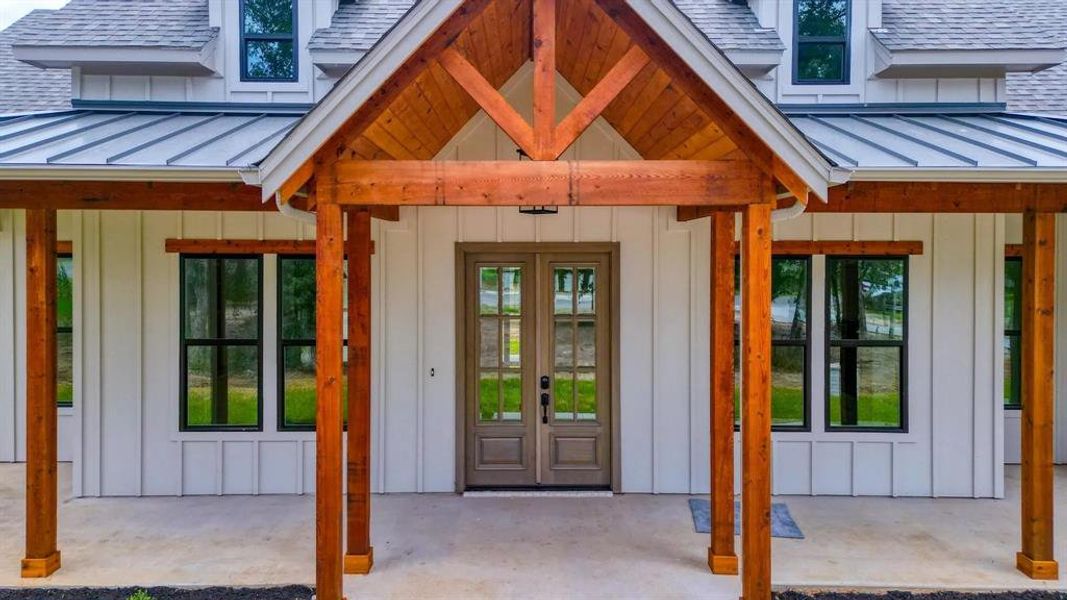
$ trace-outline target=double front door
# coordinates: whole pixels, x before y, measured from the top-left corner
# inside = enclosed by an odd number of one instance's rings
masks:
[[[467,487],[605,487],[611,484],[611,302],[610,253],[493,253],[466,253],[464,266],[465,480]]]

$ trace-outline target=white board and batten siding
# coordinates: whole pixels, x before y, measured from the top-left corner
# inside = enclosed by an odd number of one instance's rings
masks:
[[[373,264],[372,490],[379,492],[448,492],[455,488],[455,244],[459,242],[619,242],[621,251],[620,364],[621,489],[625,492],[702,493],[708,491],[708,312],[709,228],[707,220],[678,223],[671,207],[562,207],[556,216],[523,216],[514,208],[402,208],[400,222],[375,222],[371,232],[377,244]],[[263,432],[180,432],[178,426],[179,366],[179,258],[163,251],[165,238],[313,239],[313,230],[274,213],[61,212],[60,235],[73,240],[75,256],[75,407],[60,435],[74,464],[74,491],[78,496],[309,493],[314,491],[314,434],[277,431],[276,306],[276,258],[264,257]],[[910,430],[903,434],[824,432],[824,258],[813,259],[811,398],[812,433],[775,433],[774,490],[781,494],[814,494],[993,497],[1002,495],[1006,429],[1001,407],[1002,253],[1018,223],[997,215],[823,215],[808,215],[775,226],[776,239],[922,240],[926,251],[910,261],[908,379]],[[22,459],[23,373],[23,215],[17,211],[0,211],[0,460]],[[515,159],[513,144],[480,114],[442,152],[441,159]],[[631,148],[600,121],[566,155],[582,159],[637,158]],[[504,89],[523,112],[529,112],[529,77],[521,74]],[[1059,320],[1059,346],[1067,337],[1067,319]],[[1067,305],[1067,286],[1060,284],[1061,307]],[[1066,368],[1059,368],[1059,389],[1064,389]],[[1061,417],[1061,454],[1067,446]]]

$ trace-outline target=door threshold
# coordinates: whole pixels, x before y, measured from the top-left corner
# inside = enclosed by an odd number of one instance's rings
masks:
[[[590,498],[609,498],[614,496],[612,490],[568,490],[564,489],[554,490],[525,490],[517,489],[515,490],[471,490],[463,492],[463,497],[494,497],[501,498],[524,497],[566,497],[571,498],[575,497]]]

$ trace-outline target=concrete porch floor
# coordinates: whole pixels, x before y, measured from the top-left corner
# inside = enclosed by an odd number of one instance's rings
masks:
[[[622,495],[609,498],[465,498],[450,494],[406,495],[374,496],[372,530],[376,564],[371,577],[346,577],[348,597],[457,597],[612,596],[737,598],[738,579],[711,575],[705,567],[707,536],[693,532],[685,495]],[[64,567],[47,581],[21,580],[17,571],[23,543],[23,466],[0,466],[0,586],[239,585],[313,583],[313,497],[286,496],[70,499],[69,468],[61,468],[60,547]],[[1058,582],[1033,582],[1014,570],[1014,555],[1018,542],[1018,471],[1008,468],[1006,500],[784,497],[807,540],[774,539],[774,582],[777,587],[837,587],[991,589],[1067,588],[1067,577]],[[1067,562],[1067,510],[1057,513],[1057,559]],[[1067,467],[1057,470],[1057,505],[1067,496]]]

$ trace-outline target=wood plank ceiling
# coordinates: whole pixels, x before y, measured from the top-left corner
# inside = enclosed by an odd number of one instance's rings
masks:
[[[654,160],[679,159],[710,160],[739,156],[736,146],[695,102],[676,87],[667,72],[650,62],[604,111],[603,116],[645,159]],[[424,70],[389,104],[378,118],[348,146],[348,158],[368,160],[431,160],[479,110],[474,100],[457,84],[436,59],[431,59]],[[570,0],[560,3],[557,12],[557,71],[580,93],[586,95],[634,43],[593,0]],[[483,11],[454,41],[452,46],[471,62],[497,90],[531,57],[531,0],[491,0]]]

